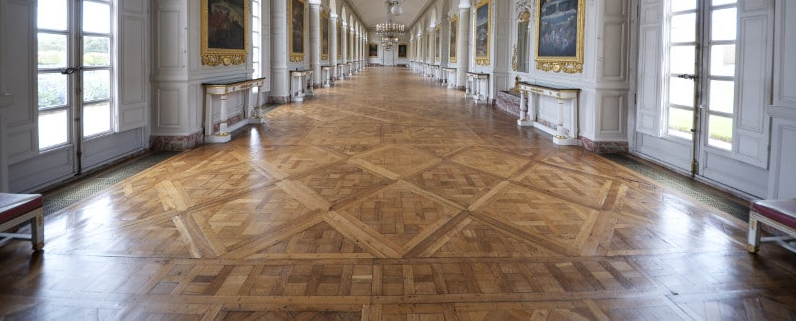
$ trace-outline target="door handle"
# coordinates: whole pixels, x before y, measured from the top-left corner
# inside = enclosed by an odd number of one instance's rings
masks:
[[[695,75],[685,74],[680,74],[676,76],[679,78],[694,80],[697,78]]]
[[[68,68],[64,68],[60,70],[60,73],[66,75],[75,73],[78,69],[77,68],[69,67]]]

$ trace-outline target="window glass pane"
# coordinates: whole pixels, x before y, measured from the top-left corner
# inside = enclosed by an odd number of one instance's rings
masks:
[[[100,102],[102,103],[87,104],[83,106],[83,136],[86,137],[110,131],[110,107],[108,102]]]
[[[65,68],[67,65],[67,35],[53,34],[40,32],[38,35],[38,68]]]
[[[670,28],[670,42],[676,43],[681,42],[694,42],[696,35],[696,14],[693,13],[689,14],[685,14],[672,16]]]
[[[736,8],[730,8],[713,11],[711,23],[711,40],[715,41],[722,40],[736,40]]]
[[[710,115],[708,119],[709,124],[708,127],[708,145],[728,150],[732,149],[732,138],[733,122],[732,118],[714,115]]]
[[[68,134],[67,123],[68,125],[67,117],[68,115],[65,109],[53,110],[55,111],[40,112],[38,119],[38,127],[39,149],[45,149],[62,144],[67,143]]]
[[[714,76],[734,76],[735,72],[735,45],[712,45],[710,52],[710,74]]]
[[[83,8],[83,32],[102,33],[106,34],[110,33],[111,28],[110,19],[110,6],[107,4],[98,3],[94,2],[84,1]]]
[[[40,73],[38,76],[38,105],[39,109],[44,109],[54,107],[58,107],[66,105],[67,101],[67,76],[59,73]]]
[[[672,46],[670,49],[669,63],[670,67],[670,73],[677,74],[688,74],[693,75],[695,68],[695,46]]]
[[[67,19],[68,15],[67,6],[67,0],[39,0],[37,8],[37,28],[42,29],[58,30],[62,31],[67,29]]]
[[[92,101],[109,99],[110,95],[110,70],[95,70],[93,71],[85,71],[83,74],[83,101],[87,102]]]
[[[680,78],[670,77],[669,86],[669,103],[689,107],[693,107],[694,97],[694,81],[689,79],[684,79]]]
[[[691,130],[693,123],[693,111],[674,108],[669,108],[668,119],[668,133],[671,135],[687,139],[692,139],[693,137]]]
[[[734,4],[738,2],[735,0],[712,0],[712,5],[715,6],[723,5],[728,4]]]
[[[669,1],[670,5],[670,11],[672,12],[676,12],[696,9],[697,4],[696,0],[671,0]]]
[[[708,106],[711,111],[715,111],[727,113],[733,113],[734,108],[734,82],[732,81],[711,80],[710,83],[709,106]]]
[[[110,66],[110,39],[107,37],[97,37],[88,36],[84,37],[83,52],[83,66]]]

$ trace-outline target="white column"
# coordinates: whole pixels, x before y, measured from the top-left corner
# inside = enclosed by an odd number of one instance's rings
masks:
[[[337,42],[337,13],[331,13],[330,18],[330,31],[329,60],[329,64],[332,68],[331,69],[331,78],[335,80],[337,73],[336,74],[337,59],[337,49],[339,44]]]
[[[310,69],[314,71],[311,82],[313,87],[320,87],[322,73],[320,63],[321,49],[320,6],[320,0],[309,0],[310,12],[309,20],[310,30]]]
[[[280,102],[285,102],[289,100],[289,83],[290,79],[288,71],[287,64],[289,54],[287,50],[287,5],[286,1],[271,1],[271,31],[271,88],[270,95]]]
[[[470,47],[469,49],[470,29],[470,5],[469,0],[461,0],[459,7],[459,20],[457,42],[457,51],[456,49],[458,69],[457,70],[457,84],[461,84],[465,83],[466,75],[469,70],[469,55]]]

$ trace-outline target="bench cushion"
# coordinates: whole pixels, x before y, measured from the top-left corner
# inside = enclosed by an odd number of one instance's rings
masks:
[[[776,199],[774,200],[760,200],[752,202],[751,209],[764,216],[781,223],[789,227],[796,229],[796,199]]]
[[[18,194],[0,193],[0,223],[3,223],[43,206],[43,197],[39,194]]]

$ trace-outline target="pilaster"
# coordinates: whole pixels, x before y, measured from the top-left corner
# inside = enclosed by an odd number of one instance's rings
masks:
[[[457,71],[457,78],[456,82],[458,85],[460,90],[463,90],[466,82],[466,75],[469,71],[470,49],[469,38],[469,33],[471,29],[470,22],[470,3],[466,0],[461,0],[459,8],[459,15],[457,43],[457,62],[458,66]]]
[[[287,65],[289,54],[287,46],[287,1],[270,1],[271,5],[271,81],[271,90],[269,100],[273,102],[282,103],[287,102],[289,98],[289,90],[288,85],[290,80]]]
[[[317,88],[321,86],[321,76],[322,76],[320,63],[321,39],[320,31],[321,33],[320,22],[321,22],[320,15],[320,0],[309,0],[310,13],[309,17],[310,33],[310,67],[313,71],[313,86]]]

